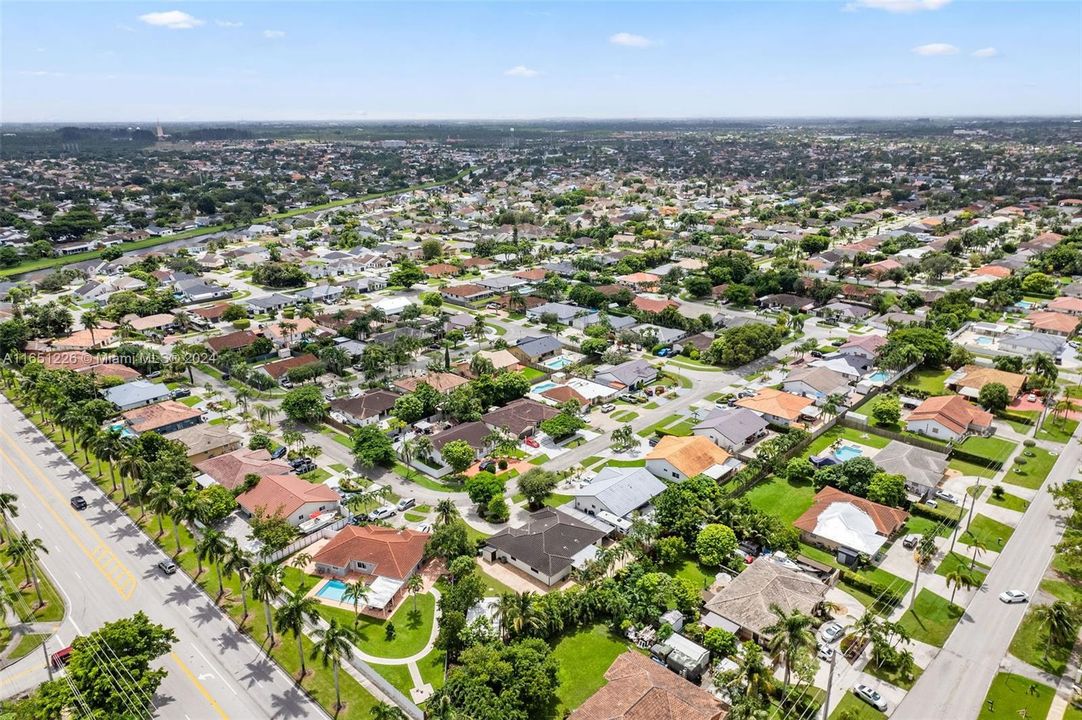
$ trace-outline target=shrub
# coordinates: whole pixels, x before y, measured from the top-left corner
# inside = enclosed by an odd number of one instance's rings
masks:
[[[864,576],[842,568],[840,572],[840,579],[849,585],[878,599],[878,602],[884,605],[897,606],[903,599],[902,594],[886,585],[879,583]]]
[[[1026,438],[1023,442],[1024,447],[1030,448],[1035,446],[1035,440],[1031,438]]]
[[[248,446],[250,450],[255,450],[263,448],[268,449],[271,447],[272,443],[271,439],[267,436],[262,434],[254,434],[250,440]]]
[[[499,470],[503,471],[507,469],[508,463],[506,459],[500,458],[497,463]]]
[[[501,523],[505,522],[509,519],[510,511],[507,503],[502,495],[495,495],[489,501],[485,507],[485,516],[488,521],[495,523]]]
[[[249,328],[251,324],[250,320],[246,318],[241,319],[233,320],[232,325],[236,330],[243,330]]]
[[[941,509],[922,504],[913,504],[910,508],[910,513],[914,515],[921,516],[939,523],[943,523],[946,527],[953,527],[958,524],[959,519]]]
[[[1005,495],[1005,489],[1000,485],[996,485],[992,487],[991,493],[994,498],[998,500],[1002,500]]]

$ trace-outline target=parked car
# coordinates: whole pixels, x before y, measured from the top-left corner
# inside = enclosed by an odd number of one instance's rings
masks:
[[[608,403],[601,405],[599,409],[603,413],[609,413],[615,410],[615,405],[611,403]]]
[[[1029,402],[1036,402],[1038,401],[1038,397],[1035,393],[1031,393],[1026,396],[1026,400]]]
[[[738,398],[748,398],[753,397],[758,393],[755,391],[747,390],[743,390],[738,393]]]
[[[486,309],[491,310],[501,310],[501,304],[494,302],[486,304]]]
[[[177,399],[185,397],[189,397],[191,394],[191,390],[186,388],[177,388],[172,390],[170,394],[173,399]]]
[[[78,495],[70,498],[70,505],[76,510],[80,511],[85,509],[88,507],[88,503],[83,496]]]
[[[404,511],[415,506],[417,501],[413,498],[403,498],[399,500],[396,507],[400,511]]]
[[[173,560],[167,558],[162,560],[157,563],[157,567],[164,573],[167,575],[171,575],[177,572],[177,566]]]
[[[847,342],[847,340],[843,338],[838,338],[831,340],[830,344],[835,347],[839,347]]]
[[[831,661],[835,654],[834,648],[824,643],[820,642],[817,647],[817,657],[820,659],[828,662]]]
[[[916,548],[920,540],[920,536],[916,535],[909,535],[903,539],[902,543],[903,547],[908,549],[912,549]]]
[[[55,652],[50,655],[50,663],[55,670],[66,666],[70,659],[71,653],[72,655],[73,646],[68,646]]]
[[[427,533],[431,532],[432,528],[431,523],[424,522],[418,525],[416,528],[417,531],[423,533]]]
[[[490,459],[486,459],[480,463],[479,470],[486,472],[495,472],[497,469],[497,464],[494,460]]]
[[[813,350],[809,353],[812,357],[817,358],[822,358],[824,354],[821,351],[817,350]]]
[[[222,375],[221,379],[224,381],[229,381],[231,378],[231,374],[227,372],[223,372]]]
[[[938,503],[936,500],[932,499],[928,499],[923,503],[927,506],[931,508],[936,508],[938,507]]]
[[[370,521],[369,514],[365,513],[354,514],[349,520],[349,523],[353,525],[358,526]]]
[[[293,384],[291,380],[287,377],[283,377],[280,382],[281,386],[285,388],[292,388]]]
[[[840,639],[844,633],[844,629],[842,625],[835,621],[829,621],[820,628],[820,636],[822,640],[828,643],[832,643]]]
[[[397,514],[397,510],[391,506],[383,506],[371,513],[370,517],[374,520],[385,520],[395,516]]]
[[[1027,602],[1029,598],[1028,593],[1020,590],[1012,589],[1003,592],[999,595],[999,599],[1006,604],[1014,604]]]
[[[962,499],[950,492],[940,490],[935,493],[936,498],[952,504],[960,504]]]
[[[874,707],[881,712],[886,712],[888,706],[885,700],[880,693],[869,686],[863,684],[859,684],[853,688],[854,694],[860,699]]]
[[[295,474],[302,474],[316,470],[316,464],[309,458],[303,457],[302,458],[298,458],[288,461]]]
[[[671,354],[671,349],[667,348],[662,348],[656,351],[655,355],[659,357],[666,357]]]
[[[660,442],[661,438],[656,435],[650,437],[648,442],[651,447],[657,446]]]

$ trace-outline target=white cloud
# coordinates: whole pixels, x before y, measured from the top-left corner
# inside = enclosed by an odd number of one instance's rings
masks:
[[[278,30],[264,30],[262,34],[264,38],[269,39],[280,39],[286,37],[286,32]]]
[[[988,47],[986,48],[978,49],[972,53],[972,56],[978,58],[989,58],[998,56],[999,52],[995,47]]]
[[[243,26],[243,22],[235,21],[223,20],[217,19],[219,20],[215,20],[215,24],[219,27],[228,28],[237,28]]]
[[[66,73],[44,70],[24,70],[19,72],[20,75],[34,77],[50,77],[54,78],[65,77]]]
[[[654,41],[644,36],[625,32],[619,32],[609,37],[609,43],[625,47],[640,48],[647,48],[656,44]]]
[[[535,77],[541,73],[534,69],[521,65],[517,65],[504,71],[505,76],[525,78],[530,78]]]
[[[952,0],[856,0],[845,6],[845,10],[854,10],[862,8],[877,9],[892,13],[907,13],[937,10],[949,4]]]
[[[930,43],[912,48],[912,52],[918,55],[925,56],[941,56],[954,55],[959,52],[959,48],[953,45],[946,43]]]
[[[170,10],[172,11],[154,12],[139,16],[139,20],[148,25],[173,29],[191,29],[206,24],[203,20],[196,18],[189,14],[178,10]]]

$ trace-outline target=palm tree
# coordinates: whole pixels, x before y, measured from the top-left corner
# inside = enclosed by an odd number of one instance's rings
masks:
[[[506,641],[508,634],[508,630],[513,619],[517,608],[516,597],[515,593],[510,591],[506,591],[500,593],[497,599],[495,610],[496,619],[500,627],[501,637]]]
[[[19,497],[14,493],[4,492],[0,492],[0,519],[4,532],[0,537],[0,543],[12,538],[12,531],[8,520],[19,516],[17,502]]]
[[[798,610],[787,612],[775,604],[771,604],[770,610],[778,620],[762,630],[762,634],[769,635],[768,649],[775,658],[782,657],[785,669],[784,684],[788,688],[794,662],[803,654],[807,653],[816,643],[815,637],[811,629],[814,625],[813,618]]]
[[[275,611],[275,628],[279,633],[284,635],[287,631],[293,634],[296,640],[300,661],[300,677],[302,681],[306,674],[306,669],[302,639],[305,620],[315,623],[320,618],[318,610],[320,603],[315,598],[308,596],[306,592],[307,588],[302,585],[297,592],[287,593],[285,602]]]
[[[158,530],[157,538],[161,538],[164,533],[163,517],[171,514],[183,493],[179,487],[170,483],[155,482],[147,492],[146,503],[157,518]]]
[[[229,544],[223,531],[215,529],[208,529],[197,542],[196,548],[196,554],[200,567],[197,577],[202,571],[202,562],[205,560],[212,563],[215,567],[219,588],[217,598],[220,599],[224,592],[221,562],[229,550]]]
[[[41,607],[45,604],[40,591],[39,582],[36,571],[36,565],[40,551],[48,554],[48,549],[39,538],[30,538],[24,530],[20,535],[15,538],[9,545],[6,552],[11,561],[21,564],[26,575],[31,579],[37,599],[37,607]]]
[[[411,575],[406,584],[406,588],[412,597],[413,605],[413,610],[417,612],[417,594],[423,589],[424,585],[423,579],[420,574],[414,573],[416,574]]]
[[[335,705],[336,715],[342,708],[339,677],[339,669],[342,659],[352,659],[353,649],[352,645],[358,637],[355,629],[349,626],[341,625],[332,617],[327,628],[316,631],[318,636],[311,657],[320,659],[324,667],[333,666],[336,701]]]
[[[406,715],[399,707],[381,702],[371,708],[371,716],[373,720],[406,720]]]
[[[245,590],[246,579],[250,573],[252,560],[250,553],[243,549],[235,538],[229,538],[226,551],[221,561],[222,571],[230,575],[236,574],[238,578],[243,612],[241,624],[248,618],[247,594]]]
[[[972,551],[972,555],[969,569],[972,571],[976,563],[976,558],[988,550],[987,544],[981,536],[977,535],[973,535],[969,539]]]
[[[724,686],[729,688],[729,693],[735,703],[748,699],[753,699],[765,704],[774,688],[774,678],[765,658],[762,648],[755,643],[747,642],[742,645],[736,668],[717,676]]]
[[[353,605],[355,614],[355,624],[359,619],[359,606],[362,601],[366,602],[369,594],[368,586],[363,581],[359,581],[346,582],[342,597],[344,600],[351,601]]]
[[[1050,646],[1067,646],[1074,640],[1076,632],[1076,620],[1071,604],[1065,601],[1058,600],[1050,605],[1042,605],[1034,608],[1033,612],[1036,619],[1048,629],[1048,636],[1044,646],[1044,658],[1047,662]]]
[[[451,499],[443,499],[438,502],[435,507],[435,526],[441,526],[449,524],[459,516],[459,511]]]
[[[248,586],[254,598],[263,604],[264,608],[267,630],[271,649],[275,643],[274,628],[271,615],[271,602],[281,591],[282,576],[284,571],[279,565],[269,562],[260,562],[252,566],[248,582]]]
[[[109,466],[113,493],[117,491],[116,462],[120,456],[120,446],[121,442],[120,435],[117,431],[110,429],[99,431],[91,443],[91,450],[99,460],[104,462]]]
[[[135,443],[125,442],[121,446],[119,451],[120,455],[118,464],[121,477],[121,488],[124,501],[128,502],[130,498],[127,484],[125,480],[125,475],[135,480],[144,472],[147,466],[147,462],[141,453],[141,447]]]
[[[535,593],[531,591],[525,591],[514,595],[514,607],[508,628],[514,636],[522,636],[526,631],[535,629],[539,621],[534,604]]]
[[[306,552],[299,552],[292,557],[289,564],[294,568],[303,570],[312,560],[312,556]]]
[[[977,585],[975,578],[960,567],[957,567],[946,574],[945,579],[947,586],[952,588],[952,592],[949,603],[953,604],[957,590],[960,588],[971,589]]]
[[[89,466],[89,454],[99,431],[99,427],[91,421],[85,418],[77,424],[73,430],[73,438],[77,444],[81,446],[84,454],[84,465]]]
[[[100,315],[98,311],[94,310],[87,310],[82,313],[81,321],[84,328],[89,331],[91,336],[92,346],[96,346],[96,339],[94,334],[94,330],[100,327]]]

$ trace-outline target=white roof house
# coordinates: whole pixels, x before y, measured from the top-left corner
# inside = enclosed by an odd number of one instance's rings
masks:
[[[877,528],[871,517],[853,504],[836,501],[820,514],[814,529],[814,534],[822,538],[830,540],[839,545],[873,556],[889,538],[878,533]]]
[[[650,472],[643,467],[606,467],[600,471],[588,485],[575,493],[574,508],[591,515],[607,512],[619,518],[624,518],[635,510],[647,504],[655,497],[665,490],[665,485]]]

